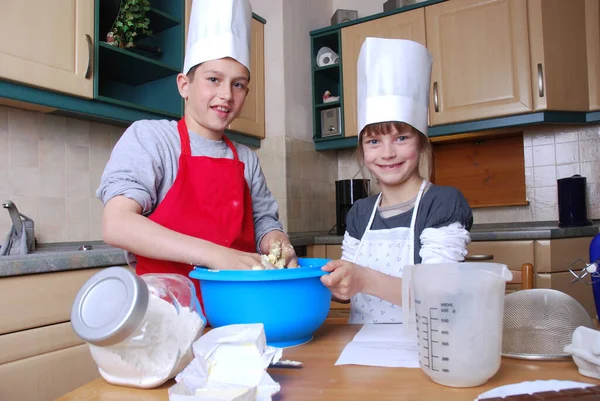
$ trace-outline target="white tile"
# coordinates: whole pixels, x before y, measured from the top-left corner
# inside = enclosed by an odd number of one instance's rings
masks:
[[[67,225],[67,229],[66,238],[67,241],[88,241],[90,238],[90,228],[89,224],[87,225]]]
[[[524,206],[519,208],[519,221],[524,222],[529,222],[534,220],[534,216],[533,209],[531,206]]]
[[[40,243],[51,243],[62,242],[66,241],[66,225],[61,225],[53,226],[43,225],[36,226],[36,237]]]
[[[38,162],[41,170],[50,170],[64,173],[66,161],[65,160],[65,146],[64,142],[58,141],[40,141],[38,149]]]
[[[534,185],[534,170],[532,167],[529,167],[525,168],[525,179],[526,187],[533,187]]]
[[[78,199],[66,198],[66,219],[67,225],[84,225],[89,226],[90,221],[89,206],[89,199]]]
[[[539,132],[532,136],[532,144],[534,147],[536,146],[554,144],[555,140],[554,139],[554,132],[550,130],[551,131]]]
[[[9,174],[9,178],[10,192],[11,196],[17,195],[20,196],[38,196],[39,192],[38,183],[38,168],[28,167],[19,167],[10,169]]]
[[[66,193],[65,176],[65,172],[58,171],[46,169],[41,169],[39,173],[39,190],[41,195],[48,197],[60,198],[64,199]]]
[[[535,209],[535,220],[538,221],[557,221],[558,219],[558,211],[556,207],[541,207]]]
[[[89,199],[89,219],[91,224],[101,225],[103,216],[104,205],[100,200],[96,198]]]
[[[532,167],[533,165],[533,148],[531,147],[525,147],[524,150],[524,166],[527,167]]]
[[[580,154],[580,162],[589,162],[598,161],[600,153],[600,140],[588,140],[579,142]]]
[[[565,128],[564,131],[560,131],[558,127],[557,126],[557,131],[555,134],[555,140],[556,144],[570,142],[577,142],[578,140],[578,131],[576,130]]]
[[[581,130],[579,132],[579,139],[580,141],[584,141],[591,140],[600,141],[600,124],[594,124],[592,125],[588,125],[582,126]]]
[[[85,172],[73,170],[66,170],[66,197],[70,198],[89,199],[90,179],[89,172]]]
[[[519,211],[517,207],[502,207],[504,208],[499,208],[497,213],[498,217],[498,222],[501,223],[510,223],[519,221]]]
[[[38,166],[38,141],[23,139],[16,137],[11,137],[9,140],[10,164],[10,168],[24,167],[37,168]]]
[[[39,197],[39,213],[40,215],[39,224],[43,225],[54,226],[60,226],[65,224],[66,217],[65,204],[65,198],[57,198]]]
[[[555,152],[554,145],[543,145],[539,146],[533,146],[533,166],[538,166],[555,165]]]
[[[532,135],[528,134],[524,134],[523,137],[523,146],[526,147],[532,146]]]
[[[593,162],[589,162],[581,163],[581,175],[587,178],[586,179],[587,183],[600,182],[600,161]]]
[[[111,150],[112,132],[112,126],[106,124],[102,124],[93,122],[90,125],[90,147]]]
[[[567,143],[561,143],[555,145],[556,159],[556,165],[564,164],[579,163],[579,147],[578,142],[569,142]]]
[[[559,179],[570,177],[576,174],[581,174],[581,167],[579,163],[572,163],[574,164],[570,164],[558,165],[556,167],[556,178]]]
[[[595,219],[600,219],[600,203],[596,204],[593,204],[589,205],[588,210],[588,218]]]
[[[535,188],[534,192],[535,200],[536,220],[537,218],[537,210],[542,209],[546,209],[555,208],[557,204],[556,186],[552,187]]]
[[[39,114],[39,137],[40,141],[46,141],[59,142],[64,144],[66,135],[66,117],[46,114]]]
[[[498,221],[498,208],[478,208],[473,210],[474,224],[478,224],[497,223]]]
[[[10,136],[37,141],[39,137],[38,128],[38,115],[39,113],[27,110],[14,108],[8,108],[8,131]]]
[[[90,164],[90,148],[86,146],[79,146],[75,145],[67,144],[65,150],[66,170],[75,170],[83,172],[88,172]]]
[[[587,186],[586,196],[589,204],[596,204],[600,203],[600,184],[596,183],[588,183]]]
[[[66,121],[66,143],[71,145],[88,146],[90,145],[90,123],[91,122],[73,118],[68,118]]]
[[[549,166],[534,167],[534,187],[543,187],[556,185],[556,167],[553,165]]]

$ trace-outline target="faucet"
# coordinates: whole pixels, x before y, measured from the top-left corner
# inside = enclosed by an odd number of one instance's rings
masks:
[[[18,211],[18,209],[14,202],[8,200],[2,203],[3,208],[7,209],[9,213],[13,225],[13,229],[16,233],[18,238],[22,238],[22,233],[24,229],[25,231],[26,243],[28,252],[32,252],[35,248],[35,235],[34,224],[33,220]]]

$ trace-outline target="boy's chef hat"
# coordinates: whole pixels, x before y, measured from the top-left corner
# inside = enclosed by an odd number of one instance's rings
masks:
[[[394,121],[407,123],[422,133],[427,136],[428,118],[429,89],[432,65],[432,55],[425,47],[415,41],[396,39],[389,39],[368,37],[363,44],[359,54],[357,70],[358,89],[357,94],[358,116],[358,133],[362,131],[365,126],[373,123]]]
[[[192,4],[187,40],[183,73],[187,74],[192,67],[207,61],[229,57],[234,59],[241,63],[250,71],[250,50],[252,9],[248,0],[194,0]]]

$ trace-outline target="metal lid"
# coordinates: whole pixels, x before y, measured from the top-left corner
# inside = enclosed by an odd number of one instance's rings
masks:
[[[107,346],[116,344],[124,340],[132,334],[141,324],[147,311],[149,294],[148,288],[144,280],[128,269],[121,267],[112,267],[101,271],[90,278],[78,292],[73,305],[71,315],[71,322],[73,329],[78,336],[87,342],[100,346]]]

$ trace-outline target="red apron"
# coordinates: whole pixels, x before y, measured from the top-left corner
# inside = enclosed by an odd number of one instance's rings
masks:
[[[206,240],[230,248],[247,252],[256,252],[252,202],[249,188],[244,175],[244,163],[239,161],[236,149],[225,135],[224,140],[233,153],[233,159],[192,156],[188,131],[185,121],[181,119],[178,124],[181,147],[178,172],[175,181],[165,197],[148,218],[165,227],[183,234]],[[137,255],[136,274],[141,275],[147,273],[177,273],[187,277],[193,266],[188,264],[152,259]],[[204,311],[198,280],[193,280],[200,303]]]

